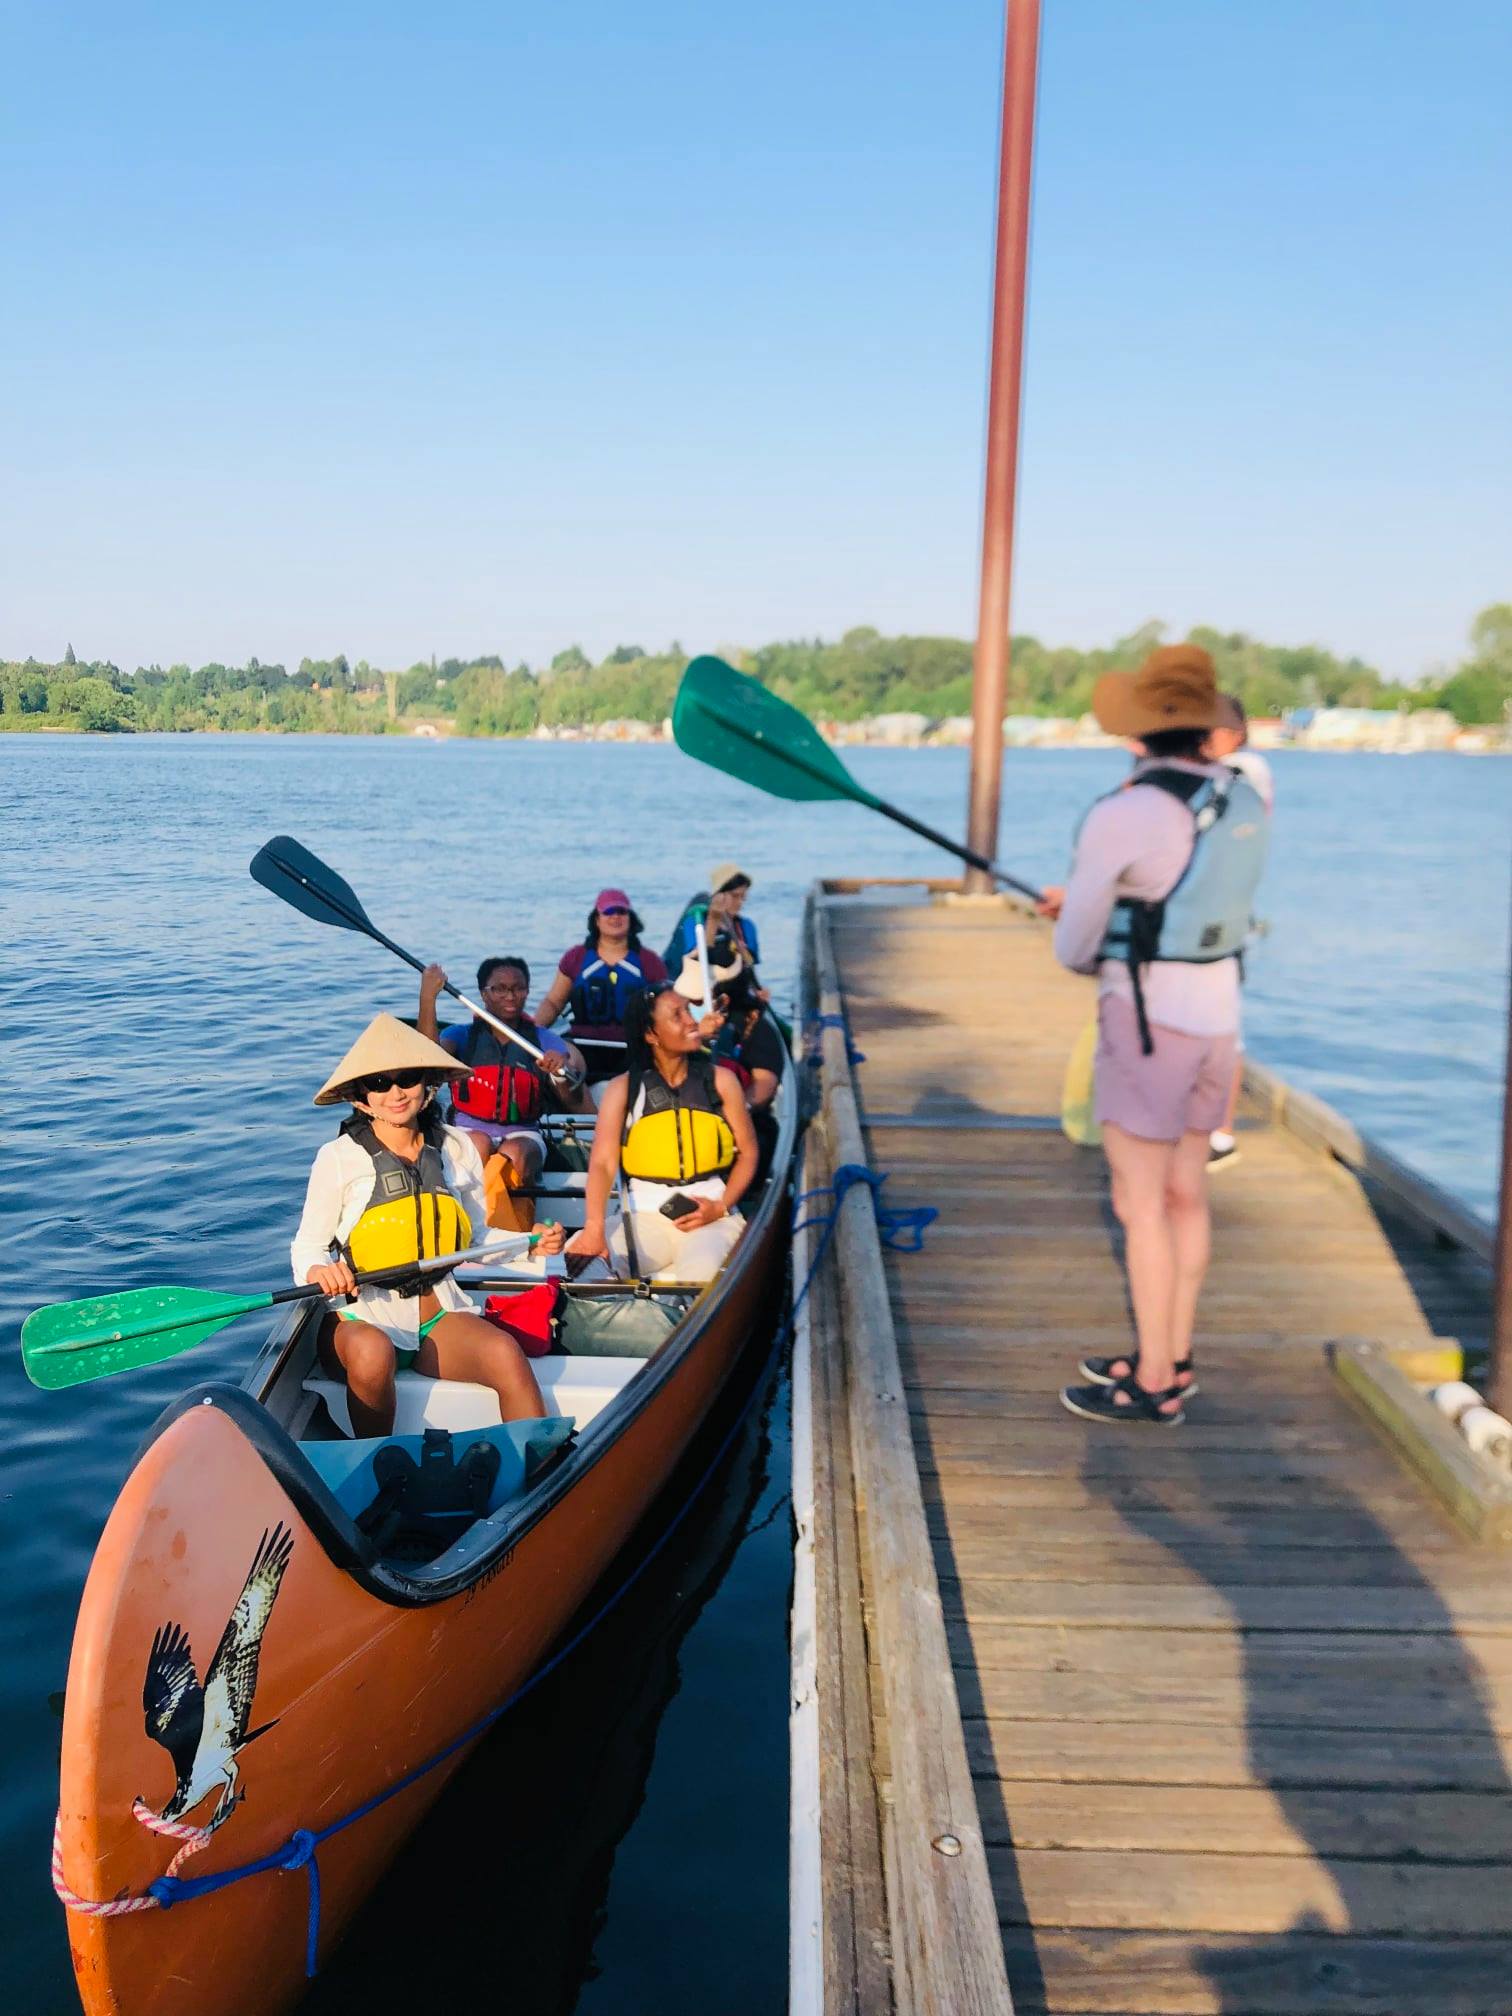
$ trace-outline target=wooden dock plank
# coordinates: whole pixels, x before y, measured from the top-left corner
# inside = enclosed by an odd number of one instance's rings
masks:
[[[1507,2016],[1506,1943],[1489,1937],[1463,1940],[1330,1936],[1311,1925],[1260,1939],[1153,1932],[1005,1929],[1005,1943],[1019,2016],[1399,2016],[1399,2012],[1425,2010],[1436,2016]]]
[[[1344,1796],[1333,1790],[1289,1790],[1281,1794],[1268,1787],[1147,1786],[1097,1787],[1026,1781],[1014,1785],[1011,1813],[984,1819],[989,1844],[1032,1850],[1166,1853],[1179,1840],[1183,1852],[1225,1856],[1281,1856],[1451,1864],[1495,1862],[1505,1877],[1512,1868],[1512,1802],[1495,1793],[1358,1790]]]
[[[1308,1919],[1331,1931],[1394,1936],[1512,1938],[1512,1872],[1504,1861],[1480,1865],[1355,1860],[1321,1855],[1217,1855],[1173,1849],[1153,1853],[1138,1851],[1008,1849],[994,1844],[987,1853],[1003,1923],[1038,1927],[1266,1934]]]
[[[1263,1073],[1241,1115],[1241,1159],[1212,1189],[1216,1261],[1199,1310],[1200,1395],[1172,1434],[1109,1434],[1073,1421],[1055,1403],[1080,1354],[1120,1351],[1130,1339],[1121,1247],[1100,1157],[1072,1148],[1055,1128],[1065,1056],[1092,1009],[1090,989],[1054,965],[1043,928],[1011,907],[921,901],[838,895],[823,905],[852,1036],[867,1058],[854,1071],[873,1166],[889,1172],[887,1201],[939,1210],[922,1253],[885,1256],[885,1277],[948,1645],[1017,2009],[1105,2016],[1476,2016],[1512,2008],[1512,1573],[1474,1554],[1333,1387],[1321,1346],[1342,1337],[1425,1350],[1439,1339],[1484,1336],[1489,1282],[1474,1253],[1447,1249],[1423,1230],[1433,1186],[1395,1205],[1390,1160],[1350,1154],[1287,1124]]]

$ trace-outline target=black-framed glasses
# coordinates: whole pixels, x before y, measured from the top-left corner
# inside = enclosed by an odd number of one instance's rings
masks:
[[[427,1075],[423,1070],[410,1070],[389,1074],[378,1074],[364,1078],[361,1083],[364,1092],[370,1094],[381,1094],[393,1089],[412,1090],[424,1083]]]

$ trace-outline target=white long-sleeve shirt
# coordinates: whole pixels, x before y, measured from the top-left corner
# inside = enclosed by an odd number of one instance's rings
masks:
[[[1094,804],[1083,824],[1054,937],[1056,958],[1073,971],[1098,974],[1099,993],[1133,998],[1132,980],[1125,962],[1097,958],[1115,903],[1123,897],[1158,901],[1170,894],[1189,862],[1194,842],[1194,821],[1188,808],[1160,786],[1139,784],[1137,769],[1133,783]],[[1208,963],[1154,961],[1140,970],[1147,1017],[1153,1025],[1201,1036],[1237,1033],[1240,1027],[1240,974],[1237,960],[1228,958]],[[1165,761],[1158,766],[1222,778],[1224,765]]]
[[[375,1176],[373,1159],[349,1135],[341,1135],[321,1147],[312,1166],[302,1217],[290,1249],[295,1283],[304,1284],[311,1268],[332,1262],[331,1241],[345,1242],[372,1198]],[[449,1126],[444,1129],[441,1152],[445,1183],[471,1220],[473,1245],[488,1239],[483,1166],[475,1146],[465,1133]],[[393,1331],[415,1332],[419,1323],[419,1297],[404,1297],[387,1288],[363,1289],[354,1303],[334,1297],[329,1304]],[[435,1280],[431,1287],[442,1309],[466,1313],[476,1309],[473,1300],[449,1274]]]

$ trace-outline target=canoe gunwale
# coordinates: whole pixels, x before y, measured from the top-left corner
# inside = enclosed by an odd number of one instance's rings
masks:
[[[412,1576],[383,1563],[286,1429],[271,1414],[264,1402],[317,1308],[305,1305],[280,1320],[244,1383],[211,1382],[188,1389],[160,1414],[143,1440],[135,1461],[184,1414],[209,1405],[231,1420],[255,1450],[333,1565],[375,1598],[399,1608],[416,1608],[449,1601],[475,1585],[561,1502],[661,1394],[715,1324],[753,1268],[766,1263],[778,1213],[786,1207],[798,1130],[797,1066],[781,1081],[779,1137],[764,1195],[730,1261],[701,1294],[616,1404],[597,1417],[533,1489],[486,1523],[493,1527],[493,1542],[446,1574]]]

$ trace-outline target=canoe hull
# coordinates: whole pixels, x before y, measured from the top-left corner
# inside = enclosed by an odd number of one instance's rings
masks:
[[[132,1817],[135,1800],[161,1815],[184,1782],[183,1824],[205,1827],[220,1809],[227,1815],[179,1873],[188,1880],[235,1868],[279,1850],[298,1829],[322,1830],[379,1795],[464,1734],[530,1678],[647,1512],[720,1394],[773,1300],[782,1240],[776,1213],[767,1215],[707,1319],[617,1435],[573,1458],[571,1484],[464,1588],[438,1602],[388,1601],[338,1564],[240,1421],[210,1393],[177,1414],[146,1448],[107,1522],[80,1607],[64,1717],[60,1817],[63,1880],[84,1898],[139,1894],[164,1873],[177,1845]],[[88,2016],[173,2016],[212,2009],[220,2016],[268,2016],[293,2004],[305,1986],[308,1876],[298,1870],[253,1875],[213,1894],[120,1918],[67,1914],[75,1969]],[[465,1754],[461,1752],[319,1847],[320,1951],[329,1952],[376,1878]],[[144,1685],[152,1668],[157,1713],[182,1678],[183,1658],[177,1626],[205,1693],[199,1747],[174,1728],[175,1754],[144,1727]],[[215,1673],[222,1637],[236,1640]]]

